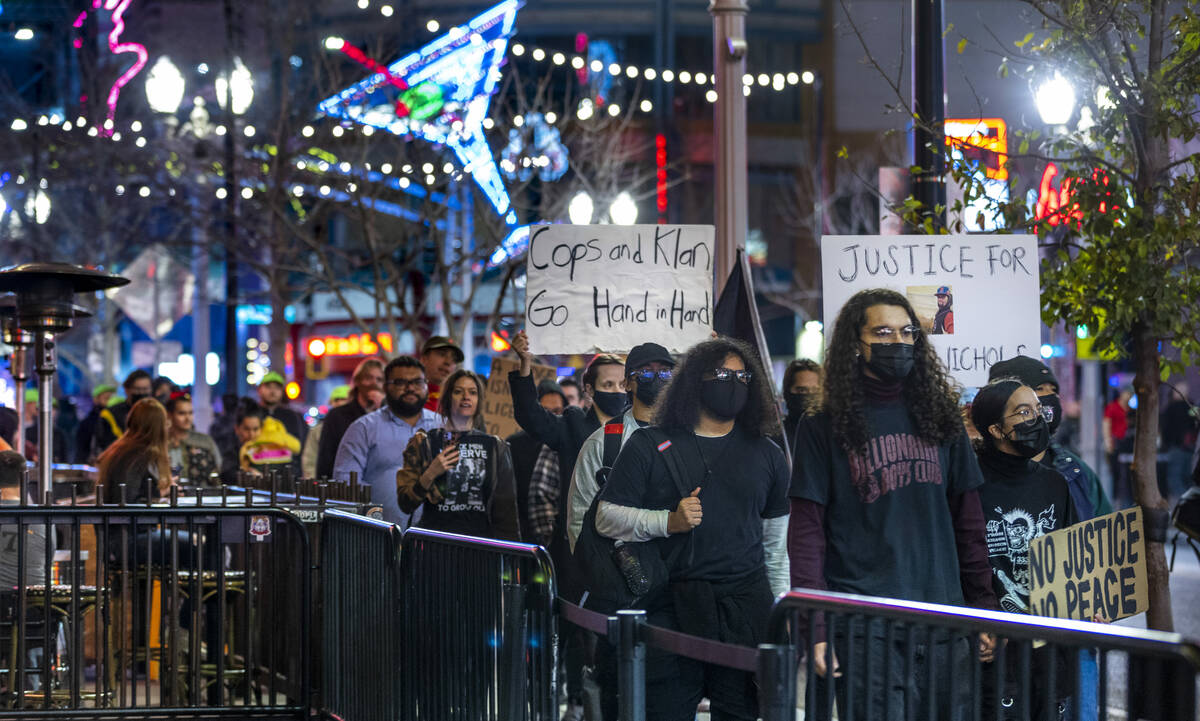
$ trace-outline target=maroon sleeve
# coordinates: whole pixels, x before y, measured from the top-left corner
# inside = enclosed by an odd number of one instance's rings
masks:
[[[788,538],[788,549],[790,564],[790,581],[793,588],[823,590],[827,588],[824,572],[826,541],[824,525],[825,506],[811,500],[793,497],[791,501]],[[824,639],[824,614],[817,614],[813,643]],[[806,628],[800,632],[806,634]]]
[[[977,490],[973,490],[948,498],[954,528],[960,573],[960,581],[965,602],[971,607],[1000,610],[992,585],[992,570],[989,562],[986,541],[985,521]]]

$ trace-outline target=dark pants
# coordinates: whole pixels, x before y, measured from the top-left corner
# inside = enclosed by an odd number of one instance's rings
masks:
[[[586,659],[587,631],[569,624],[560,635],[559,652],[564,660],[566,693],[568,702],[572,704],[583,704],[583,669]],[[556,529],[548,549],[558,575],[559,595],[571,603],[579,604],[584,590],[577,567],[565,535]]]
[[[889,635],[882,619],[868,621],[839,619],[832,624],[834,649],[843,675],[834,681],[834,700],[829,699],[830,682],[818,677],[806,700],[807,718],[828,721],[830,707],[836,702],[839,717],[873,721],[965,721],[970,718],[972,665],[970,661],[971,646],[965,637],[940,634],[931,639],[926,631],[915,629],[911,637],[906,627],[896,624]]]
[[[1070,696],[1075,685],[1076,668],[1080,658],[1079,650],[1072,648],[1058,649],[1053,655],[1050,647],[1030,649],[1028,665],[1022,663],[1023,643],[1009,642],[1004,650],[1004,674],[999,679],[997,663],[983,664],[982,693],[982,719],[998,721],[1058,721],[1067,718]],[[1049,687],[1052,664],[1054,673],[1055,689]],[[1025,679],[1028,678],[1028,698],[1024,698]]]
[[[764,571],[750,577],[725,584],[698,582],[673,583],[671,589],[647,605],[647,622],[651,625],[725,642],[756,647],[765,637],[765,625],[773,599]],[[706,696],[711,700],[710,718],[714,720],[755,719],[758,715],[755,674],[680,657],[648,646],[646,657],[646,717],[648,721],[689,721],[695,717],[698,703]]]

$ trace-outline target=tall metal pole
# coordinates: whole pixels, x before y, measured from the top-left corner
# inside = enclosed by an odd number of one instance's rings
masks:
[[[914,198],[923,204],[925,214],[935,216],[935,225],[944,225],[946,197],[944,178],[945,171],[941,135],[945,119],[944,98],[944,83],[943,0],[912,0],[912,90],[913,110],[916,116],[911,137],[913,164],[921,170],[912,177]],[[938,207],[944,208],[941,212],[935,212]]]
[[[212,408],[210,390],[206,377],[207,360],[210,344],[209,304],[207,290],[209,263],[208,248],[202,225],[198,220],[200,214],[194,213],[193,218],[193,273],[196,279],[195,298],[193,305],[193,332],[192,347],[194,362],[194,373],[192,393],[194,413],[194,426],[199,432],[207,433],[212,422]]]
[[[738,250],[744,248],[748,226],[747,163],[746,138],[747,134],[746,103],[743,87],[746,48],[745,21],[749,8],[745,0],[712,0],[709,9],[714,28],[714,70],[717,96],[714,126],[715,148],[715,186],[716,194],[715,215],[716,237],[715,280],[716,294],[720,294],[735,264]]]
[[[236,155],[235,140],[237,129],[236,116],[233,109],[234,33],[234,16],[232,0],[224,0],[223,7],[226,35],[225,59],[226,92],[224,152],[225,168],[225,227],[226,231],[225,264],[226,281],[224,357],[225,392],[240,395],[238,338],[236,316],[236,308],[239,294],[238,281],[238,265],[236,253],[237,233],[237,185],[235,169]]]
[[[53,438],[53,417],[52,413],[54,378],[56,371],[56,343],[53,333],[43,330],[36,333],[35,351],[39,390],[38,403],[38,485],[37,498],[40,503],[45,500],[47,492],[52,490]]]

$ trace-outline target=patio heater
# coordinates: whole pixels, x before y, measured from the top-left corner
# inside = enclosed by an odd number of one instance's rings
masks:
[[[54,376],[57,369],[56,336],[70,329],[75,319],[88,314],[73,303],[77,293],[100,291],[130,283],[126,278],[66,263],[28,263],[0,270],[0,291],[10,291],[17,297],[15,319],[19,329],[33,337],[34,363],[38,379],[39,395],[38,399],[39,439],[37,498],[40,503],[52,487],[53,431],[52,409]]]

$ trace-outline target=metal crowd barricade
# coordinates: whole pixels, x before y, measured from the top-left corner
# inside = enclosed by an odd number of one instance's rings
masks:
[[[1200,647],[1177,634],[832,592],[794,590],[779,597],[770,618],[770,638],[809,649],[808,639],[825,640],[824,665],[838,670],[832,683],[816,674],[814,654],[807,652],[804,671],[806,719],[830,719],[836,707],[839,721],[915,721],[1047,718],[1087,721],[1123,718],[1151,721],[1183,721],[1196,718],[1197,675],[1200,670]],[[981,663],[978,650],[981,634],[992,634],[998,639],[993,663]]]
[[[394,524],[333,509],[325,514],[321,560],[323,585],[321,657],[324,669],[322,680],[322,705],[327,712],[346,720],[403,718],[401,699],[401,676],[409,665],[421,663],[420,658],[405,652],[400,631],[401,609],[405,601],[405,590],[400,581],[401,530]]]
[[[0,532],[11,534],[13,551],[4,559],[16,582],[0,592],[0,687],[0,718],[164,718],[180,716],[197,719],[237,716],[270,719],[307,719],[312,689],[309,637],[310,565],[307,535],[301,522],[285,511],[255,504],[251,495],[230,496],[227,491],[215,496],[181,498],[174,492],[168,501],[152,505],[103,505],[97,500],[73,504],[32,506],[22,502],[0,507]],[[299,625],[281,626],[279,620],[291,609],[298,609]]]
[[[400,631],[404,649],[401,664],[401,719],[541,720],[554,721],[558,718],[557,675],[557,617],[555,613],[556,584],[552,564],[544,547],[469,537],[411,528],[403,534],[399,579],[403,593],[400,605]]]

